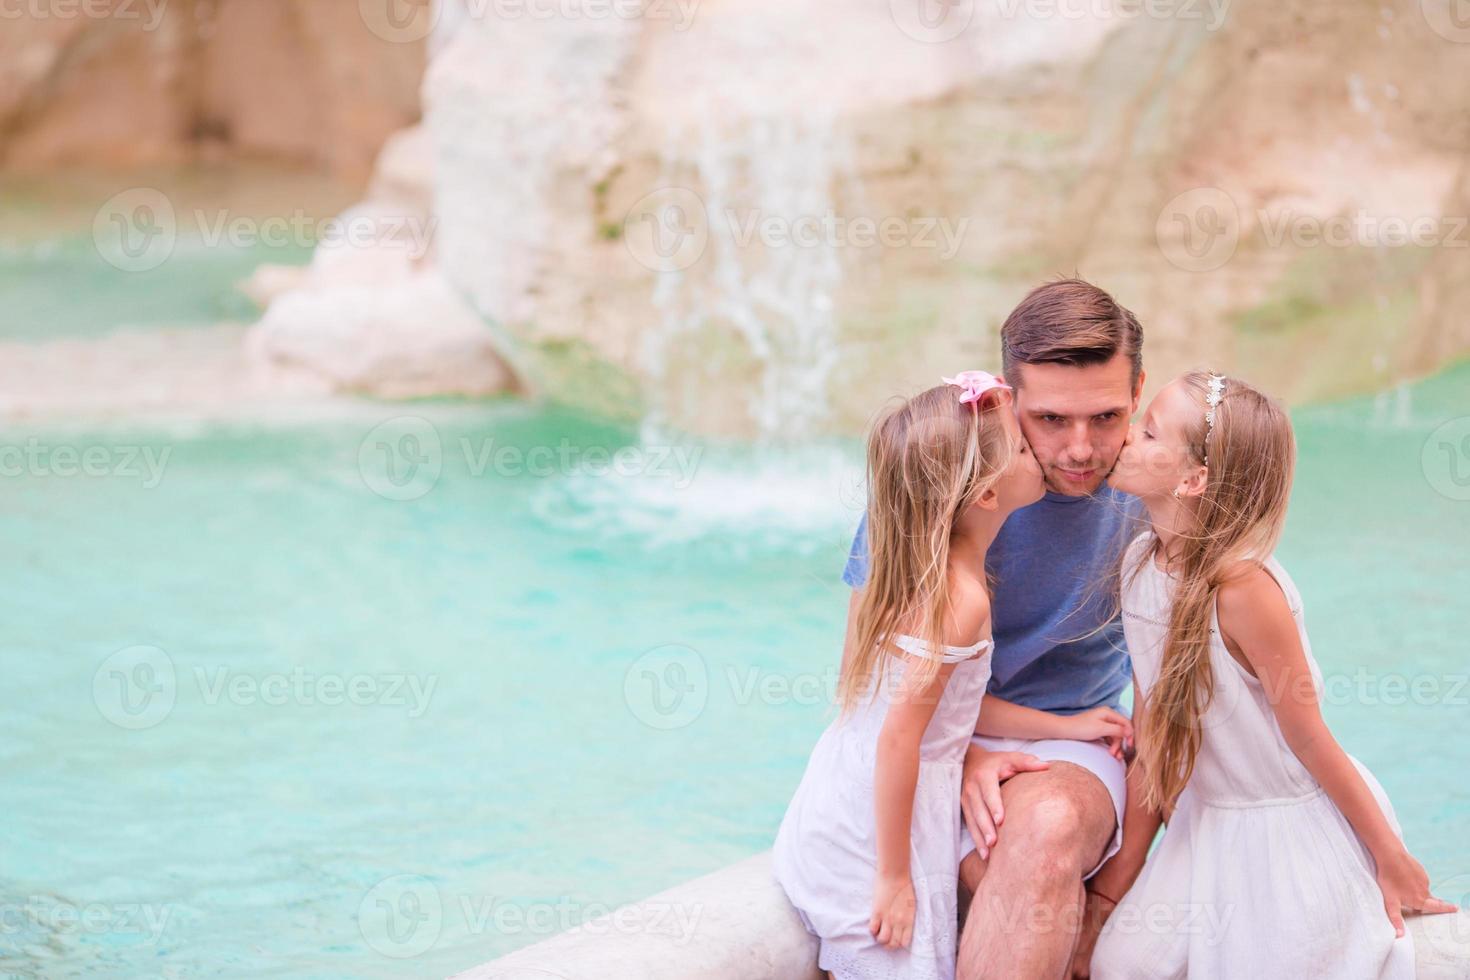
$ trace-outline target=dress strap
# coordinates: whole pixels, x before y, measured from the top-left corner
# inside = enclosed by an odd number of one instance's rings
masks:
[[[911,655],[930,660],[937,659],[942,663],[956,663],[971,659],[993,648],[994,642],[992,638],[983,639],[970,646],[960,646],[944,645],[940,656],[936,658],[928,644],[919,638],[906,634],[900,634],[893,640],[893,645]]]

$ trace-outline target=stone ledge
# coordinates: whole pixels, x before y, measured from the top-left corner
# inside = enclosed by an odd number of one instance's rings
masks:
[[[771,874],[769,851],[620,909],[569,931],[456,975],[452,980],[800,980],[823,980],[816,965],[817,941],[807,933]],[[1467,980],[1470,976],[1470,913],[1462,909],[1457,915],[1413,916],[1406,919],[1415,942],[1418,980]]]

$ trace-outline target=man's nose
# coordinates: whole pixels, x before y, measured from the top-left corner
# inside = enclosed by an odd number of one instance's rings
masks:
[[[1090,458],[1092,454],[1092,446],[1090,425],[1085,422],[1079,422],[1070,430],[1067,448],[1068,455],[1078,461],[1084,461]]]

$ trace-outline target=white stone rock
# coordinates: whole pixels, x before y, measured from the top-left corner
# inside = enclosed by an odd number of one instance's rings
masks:
[[[433,144],[428,132],[421,124],[397,132],[388,139],[378,157],[368,196],[370,200],[410,205],[420,215],[432,214],[434,173]]]
[[[997,326],[1031,286],[1076,273],[1110,290],[1146,324],[1150,378],[1162,379],[1203,362],[1241,370],[1289,402],[1335,396],[1419,375],[1470,348],[1470,321],[1453,313],[1470,290],[1461,255],[1443,247],[1427,265],[1390,260],[1395,249],[1271,241],[1297,217],[1316,224],[1364,210],[1382,222],[1416,215],[1447,229],[1466,208],[1464,119],[1470,87],[1427,83],[1430,78],[1465,78],[1464,49],[1423,28],[1379,36],[1376,8],[1351,14],[1305,0],[1196,6],[1176,17],[1125,16],[1102,4],[1049,13],[1012,5],[728,0],[650,5],[644,17],[484,17],[462,0],[447,0],[424,90],[425,126],[434,144],[439,263],[451,283],[517,344],[517,362],[531,383],[555,377],[567,348],[629,380],[641,410],[702,434],[789,438],[862,429],[877,397],[931,384],[938,364],[998,364]],[[1402,299],[1403,323],[1382,363],[1382,345],[1334,343],[1335,317],[1291,313],[1319,309],[1359,319]],[[1386,0],[1402,24],[1422,21],[1417,0]],[[1356,111],[1343,87],[1349,65],[1372,111]],[[863,223],[896,229],[885,245],[854,229]],[[797,237],[832,216],[849,231]],[[692,244],[667,261],[658,249],[677,239]],[[1270,329],[1239,327],[1254,312]],[[1200,261],[1197,244],[1225,243]]]
[[[309,267],[265,263],[255,268],[247,278],[238,283],[236,288],[263,309],[267,307],[278,297],[292,290],[301,288],[307,283],[309,276]]]
[[[266,309],[246,338],[247,355],[262,385],[401,398],[441,395],[486,395],[515,388],[515,379],[497,352],[489,326],[444,279],[433,262],[436,223],[432,209],[433,164],[430,143],[417,126],[397,134],[382,151],[369,199],[345,210],[325,226],[308,267],[262,266],[240,288]]]
[[[348,208],[326,225],[311,259],[308,285],[317,288],[348,284],[367,285],[391,283],[410,277],[423,267],[432,248],[435,223],[431,217],[411,207],[389,202],[367,201]]]
[[[495,349],[489,328],[436,273],[429,271],[378,284],[349,282],[298,289],[276,298],[246,341],[251,360],[263,373],[299,380],[303,376],[314,378],[330,390],[396,398],[450,394],[480,396],[513,388],[513,379]]]

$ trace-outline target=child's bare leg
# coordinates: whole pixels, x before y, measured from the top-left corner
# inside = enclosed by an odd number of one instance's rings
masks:
[[[959,870],[960,886],[958,890],[958,927],[962,930],[973,897],[985,872],[987,863],[976,851],[972,851],[962,860]]]

